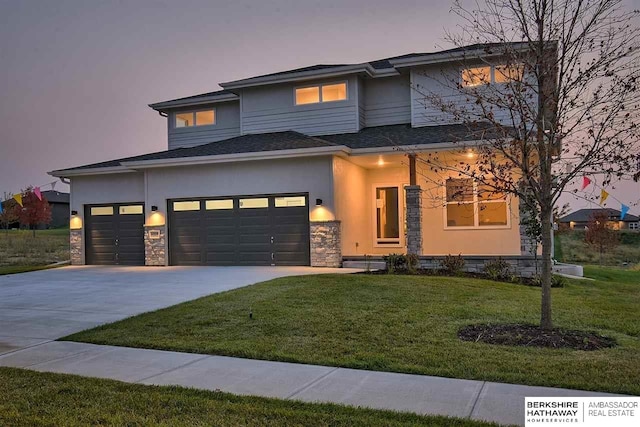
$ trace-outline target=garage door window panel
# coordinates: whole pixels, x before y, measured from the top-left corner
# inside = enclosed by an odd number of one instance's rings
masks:
[[[200,210],[200,201],[175,201],[177,202],[173,202],[173,210],[177,212],[190,211],[196,211]]]

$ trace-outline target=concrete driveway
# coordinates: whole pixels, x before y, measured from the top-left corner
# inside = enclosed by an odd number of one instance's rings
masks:
[[[228,290],[279,277],[298,275],[330,273],[346,273],[358,270],[302,267],[128,267],[80,266],[53,269],[12,275],[0,276],[0,354],[52,340],[83,330],[145,312],[162,308],[207,295]]]

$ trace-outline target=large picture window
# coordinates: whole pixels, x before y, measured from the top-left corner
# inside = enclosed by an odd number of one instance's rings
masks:
[[[509,225],[509,212],[506,194],[498,190],[490,183],[481,184],[470,178],[450,178],[445,181],[445,206],[446,228],[470,228],[505,227]]]

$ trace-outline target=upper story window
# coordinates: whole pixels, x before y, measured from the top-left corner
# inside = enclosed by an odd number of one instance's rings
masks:
[[[345,100],[347,99],[347,83],[327,84],[297,88],[295,90],[295,104],[300,105],[325,102],[329,102]]]
[[[506,194],[496,190],[491,186],[479,183],[470,178],[451,178],[446,180],[445,210],[446,228],[474,228],[497,227],[505,227],[509,225],[509,213]]]
[[[505,65],[498,65],[494,66],[483,66],[464,69],[462,72],[462,87],[475,87],[492,83],[506,83],[512,81],[520,81],[523,77],[523,67],[516,65],[511,66]]]
[[[215,123],[215,109],[211,109],[209,110],[205,110],[195,111],[176,113],[175,116],[175,123],[174,121],[175,128],[191,127],[195,126],[214,125]]]

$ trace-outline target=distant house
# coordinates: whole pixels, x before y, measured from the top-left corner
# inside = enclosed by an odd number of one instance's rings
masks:
[[[69,193],[64,193],[52,190],[43,191],[42,194],[49,204],[51,208],[52,218],[51,223],[47,226],[50,228],[64,227],[69,225],[70,215],[70,197]]]
[[[623,220],[620,219],[621,213],[619,210],[608,208],[598,208],[594,209],[580,209],[561,218],[558,221],[560,229],[585,229],[590,219],[596,214],[607,211],[609,219],[609,224],[611,228],[619,230],[625,229],[632,230],[639,230],[639,224],[640,218],[634,215],[626,214]]]

